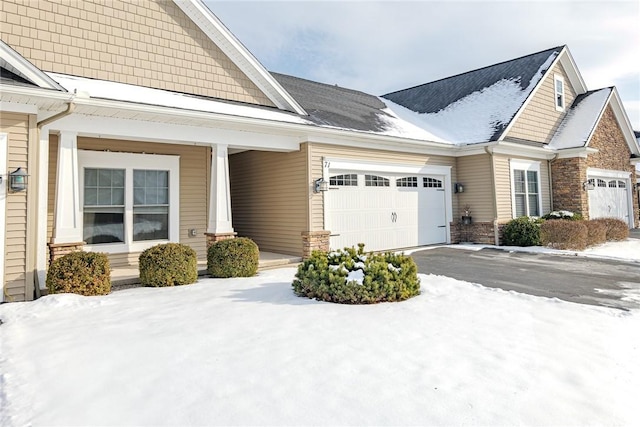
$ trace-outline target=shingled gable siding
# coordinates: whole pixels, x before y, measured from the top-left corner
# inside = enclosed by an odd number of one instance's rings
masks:
[[[233,226],[238,235],[253,239],[261,250],[272,252],[302,256],[302,233],[308,230],[308,202],[310,195],[310,184],[308,179],[307,156],[307,145],[302,143],[300,151],[285,153],[280,152],[248,151],[234,154],[229,156],[231,200],[232,204]]]
[[[563,67],[558,62],[552,70],[547,73],[538,90],[515,122],[506,137],[511,138],[523,139],[543,143],[549,143],[566,112],[556,111],[555,102],[554,75],[558,75],[563,77],[565,82],[565,106],[570,106],[576,96],[574,89],[570,86],[570,81]]]
[[[344,146],[321,144],[310,144],[310,163],[311,179],[315,179],[323,176],[323,158],[343,159],[365,161],[376,163],[400,165],[429,165],[452,166],[451,178],[452,182],[458,182],[456,159],[448,156],[436,156],[380,150],[357,148]],[[310,223],[311,231],[317,231],[324,230],[324,216],[323,193],[315,194],[311,193],[310,210],[311,214]],[[458,198],[454,195],[452,201],[455,221],[455,212],[459,212]]]
[[[170,0],[147,1],[107,0],[58,1],[38,0],[1,0],[0,7],[1,17],[0,38],[42,70],[131,84],[269,106],[274,105],[227,56]]]
[[[157,144],[146,142],[127,141],[78,137],[78,149],[100,151],[109,150],[113,152],[148,153],[180,156],[180,242],[188,245],[196,251],[199,260],[206,261],[206,240],[204,234],[207,225],[208,173],[210,150],[205,147],[171,144]],[[50,139],[49,164],[48,235],[48,242],[52,236],[55,199],[55,185],[58,138],[52,135]],[[115,268],[133,266],[137,266],[139,253],[109,254],[111,266]],[[191,237],[188,233],[188,229],[197,229],[197,237]]]
[[[29,189],[27,191],[7,194],[6,205],[6,222],[5,253],[0,255],[5,257],[5,289],[5,302],[32,300],[32,286],[29,282],[27,271],[27,200]],[[0,116],[0,132],[8,134],[7,165],[9,172],[21,167],[29,173],[26,167],[28,163],[28,145],[30,124],[28,115],[3,112]],[[7,171],[0,171],[0,174],[5,175]],[[4,181],[1,185],[7,185]]]

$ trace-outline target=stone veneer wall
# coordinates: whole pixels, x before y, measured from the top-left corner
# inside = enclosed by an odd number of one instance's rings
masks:
[[[330,247],[330,232],[325,230],[315,231],[302,232],[303,252],[303,259],[306,259],[310,257],[312,252],[315,250],[329,251]]]
[[[578,157],[573,158],[557,159],[551,163],[553,190],[553,210],[567,210],[573,212],[579,213],[586,217],[588,214],[588,193],[583,189],[583,184],[586,179],[586,159]]]
[[[493,222],[478,222],[470,224],[464,224],[460,222],[453,222],[450,224],[451,236],[451,242],[454,243],[470,242],[482,244],[488,244],[495,245],[495,230]],[[499,240],[502,240],[502,229],[505,224],[498,224],[498,228]]]
[[[621,171],[627,171],[631,173],[631,183],[636,182],[635,168],[630,162],[631,153],[625,139],[620,126],[611,107],[607,106],[589,142],[589,147],[597,149],[597,153],[591,154],[586,158],[577,157],[573,158],[559,159],[552,161],[553,202],[553,210],[563,209],[581,213],[585,219],[589,219],[588,192],[584,190],[583,185],[587,178],[587,168],[594,168]],[[639,223],[638,197],[637,193],[633,195],[634,222],[638,227]]]

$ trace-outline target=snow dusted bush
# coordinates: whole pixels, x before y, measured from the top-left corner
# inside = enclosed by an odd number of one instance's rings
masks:
[[[540,245],[540,224],[544,222],[541,218],[523,216],[512,220],[507,223],[503,229],[503,236],[504,244],[508,246],[535,246]]]
[[[86,296],[97,295],[106,295],[110,293],[111,288],[109,259],[104,253],[88,252],[79,251],[70,253],[53,261],[47,273],[46,282],[47,287],[50,294],[61,293],[73,293]]]
[[[412,258],[403,254],[388,253],[378,254],[364,252],[364,245],[360,244],[358,250],[351,248],[330,252],[314,251],[311,257],[300,265],[292,286],[296,295],[329,302],[348,304],[369,304],[383,302],[403,301],[419,294],[420,288],[416,265]]]
[[[570,211],[562,210],[553,211],[541,217],[546,220],[553,219],[563,219],[567,220],[578,221],[584,219],[580,213],[575,213]]]
[[[626,240],[629,236],[629,227],[627,223],[617,218],[598,218],[591,221],[600,222],[605,226],[606,230],[606,241],[621,241]]]
[[[166,243],[157,245],[147,249],[140,254],[139,259],[139,275],[141,284],[145,286],[159,287],[184,285],[193,283],[197,281],[197,254],[192,248],[186,245],[177,243]]]

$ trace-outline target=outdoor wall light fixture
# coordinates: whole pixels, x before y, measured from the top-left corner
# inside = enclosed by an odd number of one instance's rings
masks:
[[[319,178],[314,181],[314,191],[315,193],[324,192],[328,190],[329,184],[324,178]]]
[[[594,190],[595,188],[595,183],[592,181],[587,181],[583,182],[583,188],[585,191]]]
[[[28,176],[21,167],[17,167],[19,168],[9,174],[9,190],[14,193],[19,192],[26,190],[28,181]]]
[[[464,191],[464,185],[461,183],[455,183],[454,186],[454,193],[463,193]]]

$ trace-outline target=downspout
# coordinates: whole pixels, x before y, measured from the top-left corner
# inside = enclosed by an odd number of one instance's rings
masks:
[[[550,207],[551,211],[554,211],[555,209],[553,197],[553,189],[552,168],[552,163],[558,158],[559,154],[560,153],[556,153],[553,158],[549,160],[548,165],[548,171],[549,189]]]
[[[494,218],[493,222],[494,236],[494,241],[496,246],[500,246],[499,245],[498,214],[497,195],[496,188],[495,175],[494,158],[494,154],[492,148],[488,147],[484,147],[484,151],[490,156],[490,163],[491,181],[493,197],[493,208]]]
[[[36,134],[37,142],[35,145],[35,158],[40,160],[40,145],[42,128],[47,125],[63,118],[73,113],[76,107],[74,102],[75,94],[67,102],[67,108],[63,111],[36,123]],[[39,244],[38,239],[41,236],[36,232],[36,239],[35,245],[31,245],[32,250],[31,250],[33,259],[36,260],[33,273],[35,287],[35,297],[36,299],[41,297],[40,284],[37,265]],[[40,182],[41,165],[38,163],[35,169],[36,175],[36,182]],[[36,200],[36,211],[40,213],[42,206],[40,206],[39,200]],[[31,215],[31,221],[35,222],[35,226],[38,227],[37,221],[33,220],[34,215]],[[38,194],[42,191],[39,189]]]

